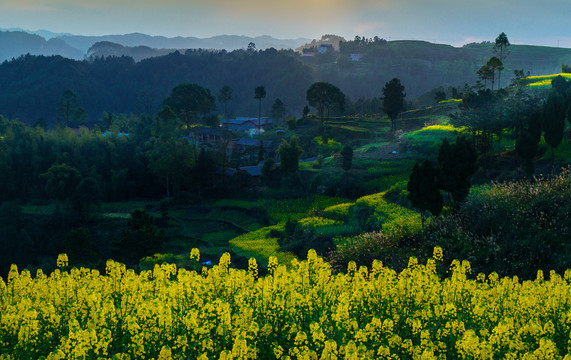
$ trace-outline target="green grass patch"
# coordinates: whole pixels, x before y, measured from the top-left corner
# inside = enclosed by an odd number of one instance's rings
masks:
[[[374,209],[374,215],[377,221],[382,224],[382,231],[389,234],[405,230],[410,231],[418,231],[421,227],[421,221],[420,214],[404,207],[387,201],[384,196],[386,194],[382,192],[376,194],[365,196],[357,200],[356,205],[364,204]]]
[[[280,231],[284,230],[285,221],[276,225],[265,227],[249,233],[241,235],[231,240],[230,244],[234,252],[239,255],[248,258],[254,257],[263,267],[267,267],[269,256],[276,256],[279,263],[289,266],[292,260],[297,258],[296,256],[290,253],[282,252],[276,238],[268,238],[269,232],[273,229]]]
[[[323,216],[333,220],[348,221],[351,208],[354,206],[354,203],[344,203],[335,205],[327,207],[323,211]]]
[[[313,217],[309,217],[299,220],[299,224],[303,225],[302,226],[315,229],[316,228],[329,226],[334,225],[339,225],[343,223],[342,221],[325,218],[317,216]]]
[[[368,176],[386,176],[402,174],[409,174],[415,162],[414,160],[406,159],[390,161],[385,161],[377,162],[375,167],[370,167],[367,171]]]
[[[329,124],[328,127],[341,129],[344,130],[352,132],[361,133],[368,133],[371,131],[368,129],[364,128],[353,125]]]
[[[571,143],[564,139],[559,145],[559,146],[554,149],[554,153],[555,159],[571,162]],[[547,160],[551,160],[551,147],[547,143],[546,144],[542,136],[539,146],[546,150],[542,158],[542,159]]]
[[[413,131],[404,135],[404,138],[408,141],[410,148],[421,154],[426,154],[432,156],[437,153],[438,148],[445,137],[452,141],[459,134],[466,131],[466,128],[462,127],[455,127],[449,124],[441,124],[439,125],[433,125],[425,127],[419,130]]]
[[[242,200],[236,199],[222,199],[213,203],[213,206],[224,207],[224,206],[239,207],[249,209],[255,208],[257,206],[257,202],[253,201]]]
[[[278,200],[274,199],[263,199],[258,201],[258,206],[266,211],[269,216],[277,223],[286,221],[289,219],[296,221],[306,217],[309,212],[313,210],[319,210],[324,209],[330,206],[346,202],[349,200],[337,197],[331,197],[318,195],[302,198]]]

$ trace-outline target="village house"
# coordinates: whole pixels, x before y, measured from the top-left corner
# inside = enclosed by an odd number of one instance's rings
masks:
[[[258,130],[259,128],[264,129],[273,125],[272,119],[267,117],[263,117],[259,119],[256,117],[237,117],[234,119],[222,119],[220,123],[222,127],[228,130],[232,131],[236,131],[247,132],[251,130]]]

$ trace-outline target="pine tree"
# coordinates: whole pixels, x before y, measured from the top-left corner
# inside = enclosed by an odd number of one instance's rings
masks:
[[[445,138],[438,152],[438,163],[439,167],[438,176],[440,188],[450,194],[452,198],[454,206],[456,207],[465,200],[469,192],[471,186],[468,177],[477,171],[477,152],[472,142],[464,136],[459,136],[454,144],[450,144]]]
[[[422,225],[424,225],[426,211],[430,211],[434,216],[438,216],[442,210],[443,206],[443,200],[439,189],[437,176],[438,174],[437,170],[427,158],[420,164],[416,162],[411,173],[407,187],[408,193],[407,197],[411,202],[412,206],[420,209]]]
[[[559,145],[563,138],[563,132],[565,124],[565,113],[566,111],[563,97],[553,88],[549,93],[543,109],[543,123],[544,137],[546,142],[551,148],[552,159],[554,159],[554,149]]]

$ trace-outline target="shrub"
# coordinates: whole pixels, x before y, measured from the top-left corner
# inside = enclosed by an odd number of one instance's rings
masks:
[[[526,278],[533,278],[537,269],[563,271],[571,266],[571,183],[570,168],[560,175],[550,178],[537,178],[531,181],[523,181],[489,185],[480,187],[469,196],[456,215],[434,220],[421,234],[427,248],[435,244],[441,245],[452,258],[461,257],[470,261],[476,272],[489,272],[491,268],[503,275],[516,275]]]
[[[335,252],[330,253],[329,260],[333,268],[339,271],[346,269],[349,262],[354,261],[357,266],[371,266],[373,260],[380,260],[383,264],[396,269],[402,269],[406,267],[409,254],[404,248],[399,246],[398,240],[390,237],[378,231],[374,231],[347,238],[343,243],[338,245]]]

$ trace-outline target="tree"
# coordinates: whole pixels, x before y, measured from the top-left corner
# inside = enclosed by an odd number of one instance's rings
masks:
[[[256,50],[256,46],[255,43],[251,42],[249,43],[248,43],[247,47],[247,51],[250,52],[254,52]]]
[[[265,149],[264,146],[263,141],[260,141],[259,147],[258,150],[258,154],[257,163],[261,163],[259,162],[263,161],[265,153]]]
[[[348,173],[352,166],[353,155],[353,151],[352,147],[347,145],[348,146],[345,146],[341,152],[342,158],[342,166],[345,172],[346,180],[347,183],[348,181]]]
[[[342,158],[342,166],[343,168],[346,172],[350,170],[352,166],[353,152],[353,150],[351,146],[345,146],[341,152]]]
[[[563,96],[564,98],[568,96],[568,93],[571,88],[571,82],[566,80],[565,78],[560,75],[556,76],[558,77],[553,78],[551,82],[552,88],[556,90],[559,94]]]
[[[215,110],[215,98],[211,95],[210,90],[199,85],[195,84],[186,83],[177,86],[172,90],[171,95],[164,100],[163,106],[168,106],[181,121],[189,128],[191,124],[197,122],[202,116]]]
[[[66,125],[79,125],[84,123],[87,118],[87,115],[84,109],[80,107],[77,99],[77,95],[73,91],[68,89],[63,92],[61,97],[58,102],[58,113],[62,122]]]
[[[438,151],[438,179],[440,188],[450,194],[452,198],[454,206],[457,207],[464,201],[468,194],[471,185],[468,178],[471,175],[477,170],[477,152],[472,142],[463,135],[457,137],[456,142],[452,144],[445,138]]]
[[[407,198],[411,201],[411,205],[416,208],[420,209],[422,225],[424,225],[425,217],[425,211],[430,211],[434,216],[438,216],[442,210],[443,206],[443,201],[442,196],[439,190],[438,175],[437,169],[433,166],[431,161],[426,159],[420,164],[416,162],[410,175],[407,187],[408,193]]]
[[[193,177],[194,183],[197,189],[204,189],[208,187],[212,186],[216,169],[216,166],[211,151],[207,151],[204,147],[202,147],[195,162],[193,169]]]
[[[81,180],[77,186],[73,198],[73,206],[79,213],[82,223],[87,223],[90,218],[91,207],[99,205],[103,196],[102,191],[96,179],[92,177],[86,177]]]
[[[494,90],[495,77],[495,73],[496,71],[500,72],[504,69],[502,61],[497,57],[494,56],[489,59],[485,66],[488,70],[486,71],[488,71],[487,75],[491,83],[492,90]]]
[[[62,164],[55,164],[50,167],[47,172],[40,175],[46,182],[45,189],[49,196],[63,202],[68,199],[73,195],[75,190],[81,179],[81,175],[77,169],[64,163]]]
[[[327,118],[329,115],[330,111],[343,111],[345,106],[345,96],[338,87],[326,82],[316,82],[309,87],[306,93],[306,100],[308,101],[309,105],[317,109],[321,122],[324,134],[326,130],[325,122],[326,116],[325,112],[327,111]]]
[[[262,99],[266,97],[266,91],[264,86],[259,86],[255,88],[255,94],[254,98],[259,100],[259,105],[258,124],[258,132],[262,131],[261,130],[261,105]]]
[[[491,80],[489,81],[493,83],[494,76],[494,72],[487,63],[486,65],[482,66],[477,72],[478,77],[484,81],[484,88],[486,85],[486,81]]]
[[[228,117],[227,110],[227,103],[232,100],[233,91],[231,87],[227,85],[224,85],[219,91],[218,97],[218,101],[223,103],[224,105],[224,117],[226,118]]]
[[[495,43],[493,48],[494,52],[498,52],[499,50],[499,59],[502,64],[508,54],[507,51],[507,47],[511,45],[510,44],[506,34],[503,32],[496,38]],[[503,69],[503,65],[502,67],[498,69],[498,88],[501,88],[501,72]]]
[[[285,116],[285,106],[283,102],[278,98],[277,98],[272,106],[272,119],[276,121],[276,122],[280,122]]]
[[[149,166],[152,171],[159,176],[165,178],[166,192],[167,197],[171,197],[171,187],[180,189],[192,179],[192,170],[194,166],[195,148],[189,141],[182,137],[176,125],[176,116],[170,107],[166,105],[159,113],[153,122],[152,135],[148,143],[146,144],[147,150],[146,154],[149,160]]]
[[[530,175],[534,173],[533,159],[537,153],[538,143],[533,137],[529,131],[523,129],[520,133],[516,141],[515,147],[518,154],[524,161],[524,166],[526,173]]]
[[[391,120],[391,130],[394,135],[396,128],[396,119],[398,116],[398,114],[404,110],[404,98],[406,97],[405,88],[401,83],[398,78],[394,78],[386,83],[382,90],[383,94],[383,111],[388,115]]]
[[[121,253],[122,257],[134,264],[138,264],[140,258],[151,255],[159,250],[164,240],[164,237],[159,229],[155,224],[155,218],[143,210],[135,210],[127,222],[126,226],[122,231],[119,240],[118,249]]]
[[[298,170],[299,164],[299,158],[303,153],[303,149],[299,145],[299,141],[297,136],[292,136],[289,142],[284,139],[278,148],[278,155],[279,153],[281,171],[284,176],[292,175]]]
[[[564,103],[564,98],[555,89],[551,89],[543,108],[543,123],[544,137],[546,142],[551,148],[552,159],[554,159],[554,149],[559,145],[563,138],[563,132],[565,124],[566,109]]]

